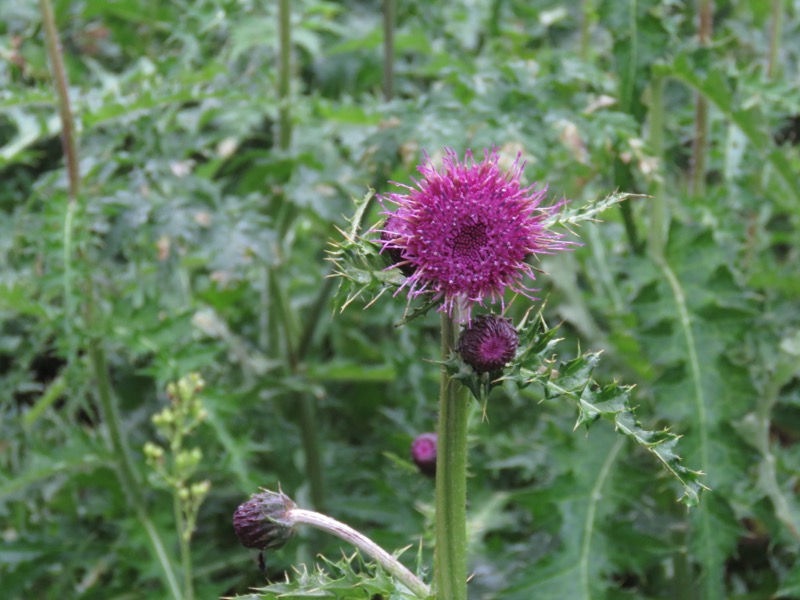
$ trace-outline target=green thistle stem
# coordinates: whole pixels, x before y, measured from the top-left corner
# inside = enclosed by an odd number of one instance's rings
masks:
[[[179,495],[180,491],[185,485],[185,473],[180,469],[173,469],[179,484],[172,487],[174,517],[178,535],[180,559],[184,583],[184,600],[193,600],[194,594],[191,562],[190,535],[184,514],[182,503]],[[175,435],[170,444],[173,461],[181,454],[183,448],[184,422],[180,426],[175,428]],[[180,386],[175,386],[179,388],[176,393],[181,394]]]
[[[580,55],[582,60],[588,62],[590,58],[591,49],[590,45],[593,26],[597,18],[597,14],[594,4],[594,0],[583,0],[582,9]]]
[[[112,392],[104,348],[98,338],[92,336],[89,341],[88,354],[97,384],[97,391],[104,420],[108,428],[111,445],[117,461],[117,473],[123,488],[127,493],[139,521],[147,534],[154,554],[162,569],[162,575],[173,597],[179,600],[183,597],[171,563],[159,534],[148,515],[141,494],[135,467],[121,425],[118,408]],[[80,195],[80,181],[79,160],[69,93],[69,86],[51,0],[40,0],[40,8],[48,55],[58,99],[62,146],[65,158],[69,190],[69,199],[64,228],[65,300],[66,319],[72,318],[71,248],[74,212]],[[86,298],[85,313],[89,331],[96,331],[100,329],[94,321],[94,287],[89,276],[86,281]],[[70,342],[69,358],[73,362],[75,350]],[[67,336],[71,339],[72,327],[67,324]]]
[[[89,344],[89,356],[97,383],[97,387],[103,418],[108,428],[111,440],[111,445],[117,460],[117,473],[121,484],[150,540],[153,551],[162,569],[162,574],[173,597],[177,600],[183,600],[183,596],[164,545],[157,530],[147,514],[141,494],[141,488],[130,452],[122,430],[118,409],[112,393],[104,351],[98,339],[92,339]]]
[[[695,132],[692,149],[691,193],[699,197],[705,193],[705,186],[708,145],[708,115],[709,111],[708,102],[704,95],[698,93],[696,97],[695,120]],[[700,45],[704,47],[710,45],[712,30],[713,0],[698,0],[698,36]]]
[[[178,494],[178,490],[173,489],[173,502],[174,516],[178,533],[181,561],[184,583],[184,600],[193,600],[194,596],[193,585],[191,561],[190,542],[187,529],[187,524],[184,518],[180,499]]]
[[[278,13],[279,44],[278,98],[279,104],[278,131],[278,144],[281,150],[285,151],[289,149],[292,137],[290,107],[291,55],[291,6],[289,0],[279,0]],[[304,447],[305,467],[310,486],[312,501],[316,509],[322,509],[324,501],[324,490],[322,474],[322,466],[315,398],[304,393],[299,399],[300,407],[299,423]],[[280,314],[284,329],[284,333],[289,369],[291,373],[296,373],[302,356],[295,353],[294,336],[292,329],[292,315],[284,297],[275,270],[276,266],[269,266],[267,275],[269,291],[268,295],[276,309]],[[310,327],[300,340],[302,354],[306,352],[315,327]],[[287,221],[287,227],[292,220],[291,215]],[[271,354],[276,350],[270,349]]]
[[[777,65],[778,53],[781,37],[781,29],[784,18],[784,0],[772,0],[771,6],[770,27],[770,43],[766,73],[768,80],[773,80],[777,72]]]
[[[665,78],[656,76],[651,83],[651,101],[649,113],[649,144],[654,156],[658,162],[656,182],[653,184],[651,192],[653,197],[649,204],[650,227],[648,239],[648,245],[651,256],[658,258],[663,257],[668,225],[663,183],[665,175],[663,166],[664,98]]]
[[[321,447],[318,432],[317,408],[315,398],[309,392],[298,394],[298,401],[300,409],[298,419],[304,451],[305,473],[308,479],[312,503],[317,510],[323,510],[325,496],[322,469]],[[274,268],[269,268],[269,283],[277,320],[284,325],[285,350],[289,372],[294,375],[298,373],[301,357],[296,353],[294,342],[295,333],[291,325],[293,319],[288,302],[279,286],[279,282]],[[304,331],[301,343],[304,343],[303,353],[307,352],[313,330],[308,333]],[[315,323],[309,323],[308,328],[315,329]],[[319,314],[316,315],[318,322]]]
[[[504,0],[492,0],[490,8],[488,25],[487,26],[487,30],[492,39],[501,36],[500,20],[501,22],[502,11]]]
[[[311,344],[322,319],[323,313],[327,307],[329,298],[335,287],[338,282],[336,278],[332,276],[332,271],[329,270],[323,278],[318,291],[317,296],[309,312],[304,319],[305,323],[298,345],[297,352],[297,359],[301,362],[305,359],[311,347]]]
[[[437,600],[467,600],[467,543],[466,520],[466,482],[467,436],[469,405],[467,389],[449,377],[443,365],[441,372],[438,436],[436,487],[435,558],[435,575]],[[441,343],[442,361],[447,360],[455,347],[458,327],[455,321],[443,313],[441,324]]]
[[[395,17],[395,4],[394,0],[383,0],[384,61],[383,78],[383,90],[385,99],[388,103],[393,97],[394,79],[394,39]]]
[[[628,58],[623,70],[620,74],[621,78],[620,87],[620,109],[626,113],[633,114],[638,56],[638,0],[629,0],[628,21],[628,33],[630,40],[630,50]],[[633,252],[638,254],[641,250],[638,232],[632,209],[630,203],[621,203],[619,206],[630,247]],[[631,189],[633,185],[633,177],[629,166],[624,163],[618,155],[614,161],[614,183],[620,189]]]
[[[278,87],[279,114],[278,121],[279,128],[278,139],[280,150],[288,150],[291,141],[290,101],[289,103],[290,89],[291,65],[290,57],[291,49],[291,43],[290,0],[279,0],[278,11],[279,46]]]
[[[50,0],[40,0],[40,8],[45,36],[48,55],[51,65],[54,83],[57,91],[59,113],[61,124],[61,140],[66,164],[69,188],[69,201],[75,203],[78,199],[80,182],[78,156],[77,152],[67,77],[54,15]]]

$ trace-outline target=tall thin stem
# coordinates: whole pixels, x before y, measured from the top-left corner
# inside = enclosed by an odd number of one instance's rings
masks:
[[[183,488],[185,483],[182,471],[180,476],[180,488],[172,488],[174,518],[179,540],[179,549],[184,585],[183,591],[185,600],[193,600],[194,596],[191,561],[191,532],[188,528],[178,489]],[[184,429],[177,427],[171,443],[171,452],[174,461],[181,454],[183,446]]]
[[[194,596],[192,573],[190,543],[186,521],[184,517],[180,499],[177,490],[173,490],[173,507],[175,520],[178,531],[179,543],[184,584],[184,596],[185,600],[193,600]]]
[[[501,34],[501,28],[500,24],[503,8],[504,0],[492,0],[489,13],[489,18],[487,28],[487,32],[491,38],[498,38]]]
[[[325,499],[320,440],[318,432],[317,403],[312,395],[305,393],[300,397],[300,420],[301,434],[304,450],[305,468],[309,483],[311,500],[315,508],[322,510],[325,505]]]
[[[778,51],[780,46],[783,15],[785,0],[772,0],[771,6],[770,25],[770,44],[766,72],[768,81],[775,77],[777,70]]]
[[[292,137],[290,104],[291,86],[291,6],[289,0],[278,0],[278,71],[277,94],[278,104],[277,137],[277,146],[282,152],[290,149]],[[281,251],[280,244],[283,236],[279,235],[274,248],[275,259],[264,265],[262,273],[262,283],[260,324],[260,343],[270,357],[274,358],[279,355],[278,341],[278,325],[272,311],[272,306],[275,295],[279,290],[275,286],[274,272],[277,268]],[[275,205],[276,221],[287,227],[290,220],[286,216],[290,210],[285,199],[280,193],[274,197]]]
[[[262,297],[262,340],[269,341],[268,354],[275,357],[278,349],[278,324],[283,325],[283,339],[289,373],[296,374],[300,363],[308,348],[320,315],[316,306],[311,323],[304,330],[299,342],[299,347],[295,346],[294,321],[290,306],[281,285],[276,264],[265,265],[264,290]],[[297,417],[304,449],[305,471],[309,484],[312,503],[317,510],[322,510],[324,505],[324,492],[321,451],[316,399],[308,393],[301,393],[298,399],[300,410]],[[291,13],[289,0],[279,0],[278,13],[279,43],[278,88],[279,113],[278,120],[278,147],[284,151],[290,149],[292,137],[290,108],[291,54]],[[296,215],[285,198],[279,197],[281,212],[279,239],[283,239],[285,233]],[[328,294],[332,288],[323,285]]]
[[[628,33],[630,45],[627,61],[620,73],[621,80],[620,87],[620,108],[623,113],[634,114],[634,92],[636,88],[636,78],[638,59],[638,0],[628,0]],[[619,206],[630,247],[633,252],[637,254],[641,251],[638,234],[631,203],[623,202]],[[625,164],[618,155],[614,161],[614,182],[618,188],[626,190],[633,186],[633,179],[629,165]]]
[[[648,236],[648,250],[651,258],[658,264],[665,264],[665,250],[669,224],[669,217],[666,204],[665,188],[664,133],[664,115],[666,78],[657,74],[650,82],[650,103],[648,117],[648,141],[651,153],[655,157],[657,164],[654,181],[650,190],[653,199],[648,203],[650,225]],[[673,533],[672,563],[674,571],[672,581],[673,597],[690,599],[697,596],[687,550],[689,534],[688,524],[684,522]]]
[[[270,296],[272,304],[276,312],[273,316],[277,316],[284,329],[284,342],[283,349],[287,363],[291,372],[296,372],[298,363],[294,348],[294,343],[293,316],[290,312],[290,307],[286,298],[279,284],[276,268],[271,266],[268,273],[269,277]]]
[[[172,595],[177,600],[184,599],[170,560],[158,532],[147,514],[141,494],[139,480],[128,445],[123,433],[117,405],[111,388],[105,354],[99,339],[94,338],[89,341],[89,355],[97,385],[97,389],[102,413],[110,435],[112,448],[117,459],[117,473],[121,484],[149,538],[156,557],[162,569],[164,577]]]
[[[118,408],[111,387],[105,353],[100,339],[94,333],[88,342],[88,355],[97,384],[97,392],[103,417],[109,432],[110,444],[117,460],[116,473],[150,542],[152,550],[162,570],[162,575],[173,597],[179,600],[183,597],[168,554],[157,530],[148,516],[141,493],[136,470],[122,428]],[[80,194],[80,179],[79,160],[66,71],[64,65],[61,46],[50,0],[40,0],[40,7],[48,54],[58,98],[58,105],[61,124],[61,137],[67,172],[69,192],[69,201],[64,229],[65,295],[68,312],[71,301],[71,250],[72,222]],[[90,275],[86,281],[86,296],[85,313],[89,331],[100,330],[94,319],[95,292]],[[70,311],[66,318],[72,317]]]
[[[278,139],[280,150],[286,150],[290,147],[291,139],[290,92],[291,70],[291,21],[290,0],[279,0],[278,11],[279,46],[278,85],[278,95],[279,109],[278,124],[279,128]]]
[[[59,100],[58,104],[61,126],[61,140],[66,164],[69,188],[69,196],[70,202],[77,202],[80,185],[80,180],[78,158],[67,76],[63,60],[61,45],[56,26],[52,6],[49,0],[40,0],[40,7],[45,35],[48,54],[52,69],[54,82]]]
[[[324,491],[323,474],[320,442],[318,432],[319,428],[317,416],[317,408],[315,398],[310,393],[306,392],[298,395],[299,412],[298,419],[304,451],[305,471],[309,484],[312,502],[316,510],[323,510],[325,496]],[[297,374],[301,358],[295,350],[294,339],[295,335],[291,325],[292,320],[291,309],[279,286],[278,279],[274,268],[270,268],[270,287],[272,291],[272,299],[278,321],[283,324],[287,364],[290,373]],[[310,338],[313,334],[313,325],[309,333],[304,332],[301,341],[304,345],[303,352],[307,351]],[[318,321],[319,313],[315,315]]]
[[[303,361],[311,347],[312,342],[322,318],[323,311],[327,305],[329,297],[337,284],[337,280],[333,276],[330,270],[323,278],[319,288],[314,302],[311,307],[310,311],[305,318],[305,324],[298,344],[297,353],[297,358],[299,362]]]
[[[437,456],[435,538],[435,575],[437,600],[467,600],[467,543],[466,520],[466,485],[467,439],[469,404],[466,388],[450,377],[443,366],[441,370]],[[443,313],[441,324],[441,352],[443,361],[448,359],[455,347],[458,327],[455,320]]]
[[[384,54],[383,85],[384,98],[387,102],[391,100],[393,96],[394,82],[394,40],[395,18],[395,0],[383,0],[383,26],[384,38],[383,42]]]
[[[650,149],[657,161],[656,180],[652,188],[653,199],[649,202],[650,220],[650,227],[648,239],[648,248],[652,257],[663,258],[668,222],[667,224],[666,204],[664,193],[664,163],[663,148],[664,126],[664,99],[665,77],[657,76],[651,81],[651,102],[649,112],[649,141]]]
[[[708,115],[709,109],[708,102],[702,94],[698,93],[696,97],[695,118],[695,132],[692,149],[690,192],[697,197],[705,193],[706,168],[708,147]],[[713,0],[698,0],[698,37],[700,45],[704,47],[708,46],[711,40],[713,21]]]
[[[597,16],[596,10],[594,4],[594,0],[583,0],[582,7],[581,35],[580,42],[580,55],[582,60],[586,62],[590,57],[590,50],[592,29]]]

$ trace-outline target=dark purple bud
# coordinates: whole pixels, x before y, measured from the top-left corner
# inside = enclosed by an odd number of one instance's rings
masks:
[[[437,433],[423,433],[416,437],[412,443],[411,448],[411,453],[412,459],[420,471],[420,472],[429,477],[434,478],[436,474],[437,446]]]
[[[482,314],[472,321],[471,325],[463,330],[457,343],[456,348],[463,360],[479,373],[490,372],[500,370],[514,357],[519,344],[519,335],[509,319],[490,314]]]
[[[388,256],[391,265],[397,265],[401,272],[407,277],[413,275],[416,270],[416,266],[410,263],[403,257],[400,249],[392,245],[391,242],[402,234],[405,227],[404,222],[394,214],[390,214],[383,225],[383,229],[381,233],[381,241],[383,244],[384,254]]]
[[[294,522],[289,512],[297,507],[294,502],[281,492],[277,493],[266,491],[252,495],[250,500],[240,505],[234,513],[233,521],[235,532],[243,547],[261,550],[282,547],[295,533]]]

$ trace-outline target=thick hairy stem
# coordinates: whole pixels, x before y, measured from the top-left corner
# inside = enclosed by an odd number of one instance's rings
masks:
[[[466,485],[467,437],[469,402],[466,388],[456,381],[450,378],[444,366],[441,370],[436,481],[435,552],[435,572],[437,600],[467,600],[467,543],[466,520]],[[447,360],[455,347],[458,326],[455,320],[442,313],[441,342],[442,361]]]

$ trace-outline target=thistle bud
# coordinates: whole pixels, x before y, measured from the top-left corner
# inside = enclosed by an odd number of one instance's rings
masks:
[[[281,547],[295,534],[294,523],[289,512],[297,507],[294,502],[281,492],[265,491],[252,495],[251,499],[238,507],[233,516],[233,523],[236,534],[243,547],[261,550]]]
[[[463,330],[457,343],[456,349],[466,363],[471,366],[479,373],[483,373],[501,370],[514,356],[519,345],[519,335],[509,319],[490,314],[482,314],[472,321],[471,325]]]
[[[421,472],[428,477],[434,478],[436,474],[437,448],[437,442],[438,438],[436,433],[423,433],[416,437],[412,443],[411,448],[411,456],[413,461]]]

